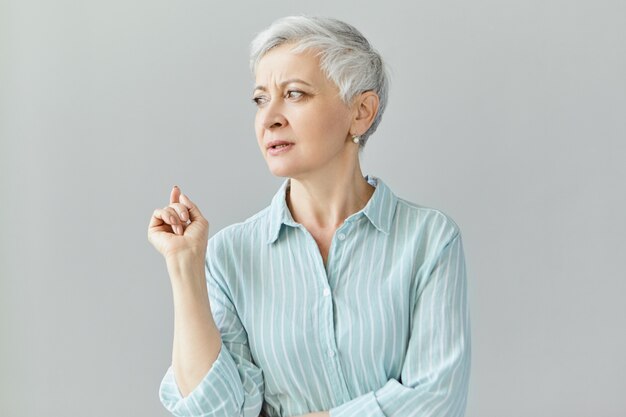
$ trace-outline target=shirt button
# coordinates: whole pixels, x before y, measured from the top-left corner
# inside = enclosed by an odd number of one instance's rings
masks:
[[[341,241],[345,240],[346,236],[344,233],[339,233],[338,235],[338,239]]]
[[[323,295],[326,297],[330,296],[331,292],[330,289],[326,288],[325,288],[323,292]]]
[[[332,358],[333,357],[335,356],[335,352],[334,351],[329,349],[328,352],[328,356]]]

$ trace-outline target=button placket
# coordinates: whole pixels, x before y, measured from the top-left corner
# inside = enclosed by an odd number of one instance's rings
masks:
[[[336,231],[331,244],[326,271],[327,271],[328,285],[322,292],[327,306],[329,332],[327,341],[326,354],[328,358],[329,370],[333,375],[334,382],[333,384],[337,389],[336,394],[344,403],[349,396],[349,392],[344,372],[342,368],[336,337],[334,322],[334,291],[341,268],[339,262],[343,260],[343,253],[345,250],[346,242],[350,226],[347,221],[341,228]]]
[[[332,273],[333,255],[334,250],[331,249],[328,260],[328,271],[324,266],[320,252],[312,250],[311,255],[317,252],[317,256],[311,256],[312,264],[322,282],[323,289],[322,293],[324,296],[319,317],[319,339],[322,345],[325,346],[326,356],[330,359],[325,365],[327,368],[334,394],[336,395],[335,401],[339,402],[344,401],[348,393],[344,375],[342,370],[338,362],[336,347],[333,305],[333,300],[329,297],[332,293],[331,277]],[[318,249],[317,244],[306,228],[299,226],[306,235],[312,248]]]

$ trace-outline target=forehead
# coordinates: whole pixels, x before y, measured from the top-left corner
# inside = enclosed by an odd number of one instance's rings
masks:
[[[320,67],[320,61],[314,50],[309,50],[297,53],[293,51],[294,45],[290,44],[283,44],[268,51],[260,60],[257,66],[255,76],[258,85],[264,85],[278,83],[284,80],[296,78],[306,81],[312,84],[317,84],[321,85],[329,82]]]

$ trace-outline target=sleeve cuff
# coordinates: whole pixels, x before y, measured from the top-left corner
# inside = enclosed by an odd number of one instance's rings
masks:
[[[193,391],[183,398],[174,376],[173,368],[169,367],[160,385],[159,394],[160,400],[167,410],[178,417],[206,416],[209,412],[214,416],[228,415],[237,415],[244,401],[243,392],[235,389],[233,393],[232,387],[241,384],[236,364],[227,349],[222,345],[218,357],[202,380]]]
[[[369,392],[337,407],[333,408],[329,411],[330,417],[386,417],[382,411],[375,396],[374,392]]]

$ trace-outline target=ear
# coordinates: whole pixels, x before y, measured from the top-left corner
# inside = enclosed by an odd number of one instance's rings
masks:
[[[370,128],[378,112],[379,104],[379,97],[374,91],[366,91],[357,96],[354,100],[354,114],[351,126],[350,133],[353,135],[362,135]]]

